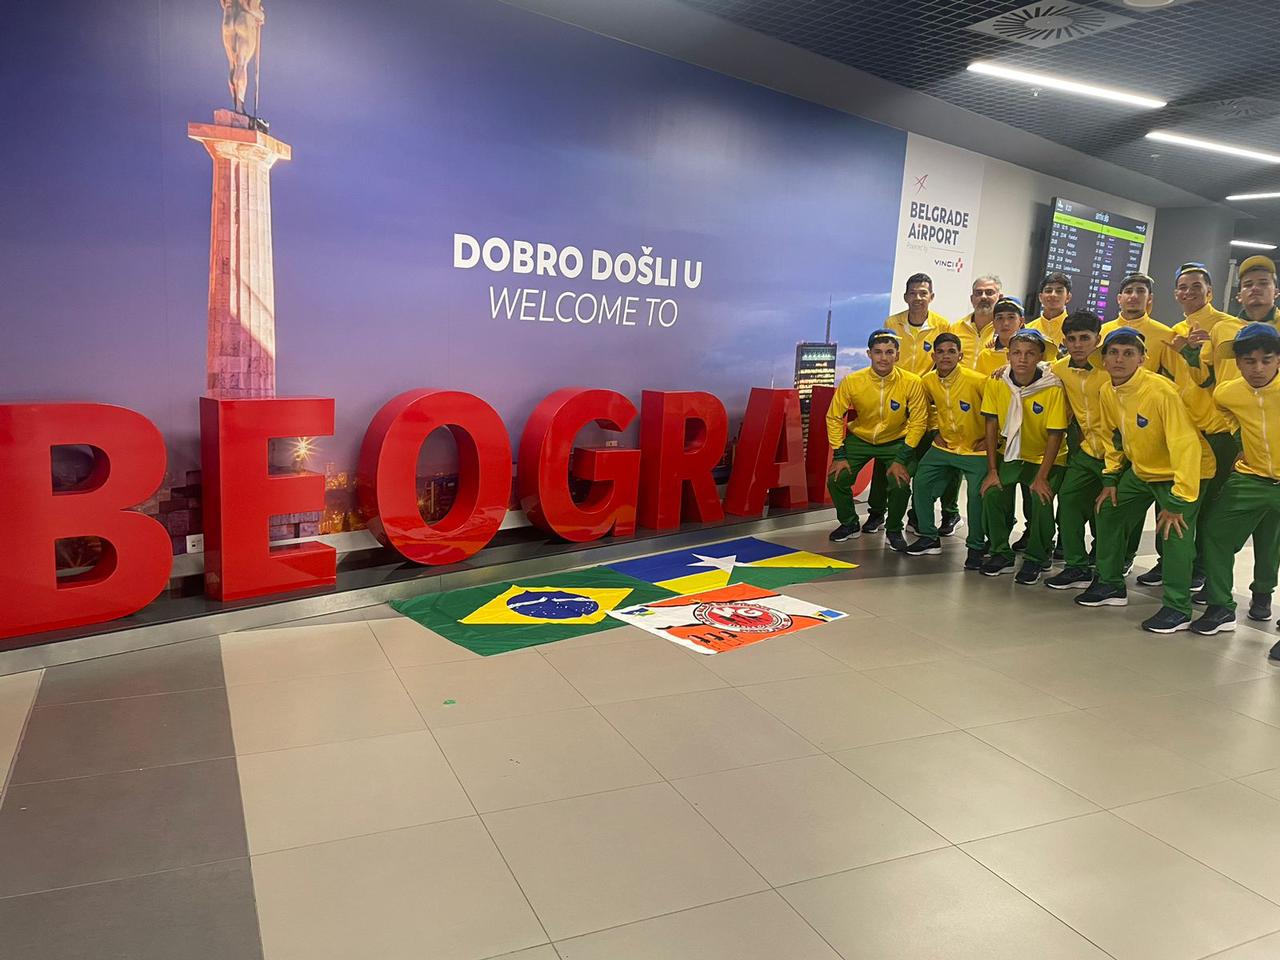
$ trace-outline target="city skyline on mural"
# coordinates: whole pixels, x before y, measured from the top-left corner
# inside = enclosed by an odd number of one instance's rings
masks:
[[[638,400],[641,389],[705,389],[718,395],[736,418],[751,386],[793,383],[796,343],[816,340],[831,296],[834,340],[856,344],[885,317],[893,238],[858,226],[892,219],[901,182],[904,134],[488,1],[353,9],[348,3],[277,0],[271,6],[261,111],[300,159],[275,168],[272,185],[276,385],[279,395],[325,395],[337,399],[337,435],[313,439],[309,467],[349,481],[365,426],[381,404],[401,390],[425,386],[471,390],[495,405],[515,439],[534,404],[553,389],[572,384],[612,387]],[[224,101],[227,63],[216,33],[220,10],[205,0],[164,0],[144,31],[96,8],[82,31],[58,30],[55,13],[41,6],[19,8],[16,27],[37,39],[19,51],[19,72],[58,63],[58,79],[13,108],[27,135],[0,148],[13,180],[31,185],[7,199],[12,228],[2,238],[6,312],[30,331],[9,351],[0,399],[96,400],[130,406],[154,420],[169,441],[171,486],[186,490],[197,463],[197,397],[204,391],[209,274],[209,158],[186,139],[187,125]],[[551,297],[569,289],[613,297],[637,292],[615,282],[521,277],[453,266],[455,233],[618,252],[695,260],[703,265],[700,285],[666,294],[679,302],[675,326],[567,325],[493,317],[490,287],[541,286]],[[444,503],[447,490],[420,490],[426,502]],[[334,497],[325,526],[344,513]],[[842,350],[841,367],[860,365]]]

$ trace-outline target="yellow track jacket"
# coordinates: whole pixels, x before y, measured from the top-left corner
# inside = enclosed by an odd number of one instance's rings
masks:
[[[1260,389],[1253,388],[1240,376],[1218,386],[1213,392],[1214,400],[1240,427],[1244,456],[1234,464],[1237,472],[1280,481],[1280,376]]]
[[[933,406],[934,415],[930,423],[939,431],[933,445],[958,455],[985,456],[985,420],[981,411],[984,388],[988,377],[962,365],[957,367],[944,381],[935,369],[922,377],[922,385]]]
[[[1146,358],[1143,366],[1154,372],[1159,372],[1167,343],[1174,334],[1170,327],[1146,315],[1142,317],[1133,321],[1124,320],[1122,316],[1101,326],[1101,336],[1103,340],[1112,331],[1121,327],[1130,327],[1136,329],[1143,335],[1146,345]]]
[[[1047,318],[1042,314],[1032,321],[1026,324],[1028,328],[1037,330],[1054,346],[1054,352],[1046,351],[1046,359],[1052,360],[1058,351],[1060,352],[1065,341],[1065,335],[1062,329],[1068,314],[1065,310],[1061,315],[1053,318]]]
[[[1052,363],[1050,369],[1062,382],[1071,411],[1081,431],[1081,448],[1088,456],[1104,460],[1107,449],[1111,444],[1112,432],[1103,427],[1099,393],[1102,386],[1110,383],[1110,375],[1101,367],[1101,354],[1096,352],[1089,357],[1085,368],[1071,366],[1070,357],[1064,357]]]
[[[966,367],[976,369],[978,364],[978,358],[984,346],[992,337],[990,324],[979,332],[973,312],[962,318],[949,322],[949,331],[957,336],[961,340],[962,357],[961,364]]]
[[[928,401],[919,376],[896,367],[883,379],[869,367],[847,375],[838,385],[826,416],[829,444],[838,450],[844,441],[846,411],[855,411],[855,418],[849,429],[855,436],[869,443],[882,444],[905,438],[908,447],[915,448],[923,437],[928,425]]]
[[[925,323],[919,327],[912,326],[908,320],[908,311],[903,311],[889,317],[886,321],[886,326],[900,336],[898,367],[921,376],[933,368],[932,355],[933,341],[940,334],[949,330],[949,322],[939,314],[929,311]]]
[[[1108,381],[1100,391],[1103,426],[1118,436],[1118,441],[1108,447],[1105,458],[1104,483],[1115,486],[1127,460],[1139,479],[1149,483],[1172,482],[1172,497],[1187,504],[1199,498],[1201,478],[1215,474],[1212,451],[1194,425],[1173,384],[1164,378],[1140,367],[1128,382],[1116,388]]]

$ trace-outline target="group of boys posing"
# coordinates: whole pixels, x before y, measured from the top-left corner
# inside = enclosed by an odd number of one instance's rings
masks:
[[[1163,606],[1141,626],[1157,634],[1189,629],[1205,635],[1234,629],[1233,560],[1251,536],[1255,559],[1249,618],[1269,621],[1280,555],[1280,355],[1275,262],[1259,255],[1240,264],[1239,317],[1213,308],[1211,274],[1202,262],[1179,266],[1173,291],[1184,317],[1172,328],[1150,317],[1154,281],[1143,273],[1128,274],[1120,284],[1118,317],[1105,324],[1088,309],[1068,313],[1072,280],[1060,272],[1046,275],[1039,286],[1040,316],[1026,324],[1019,300],[1002,294],[998,277],[982,276],[973,284],[973,313],[952,323],[930,310],[933,282],[923,273],[906,281],[907,310],[893,316],[867,340],[870,366],[843,378],[826,415],[834,455],[828,482],[839,522],[829,539],[838,542],[884,529],[888,547],[912,556],[936,554],[958,525],[960,480],[967,488],[967,569],[992,577],[1014,571],[1016,550],[1024,554],[1015,582],[1037,584],[1055,557],[1055,533],[1065,567],[1045,584],[1054,589],[1080,589],[1076,602],[1085,606],[1126,606],[1126,582],[1150,506],[1155,505],[1159,562],[1136,582],[1163,586]],[[875,462],[867,521],[859,525],[851,487],[866,463]],[[1011,546],[1016,490],[1021,486],[1026,534]],[[917,539],[908,545],[902,520],[908,508]],[[1092,551],[1085,544],[1086,526],[1094,529]],[[1193,623],[1193,603],[1207,606]]]

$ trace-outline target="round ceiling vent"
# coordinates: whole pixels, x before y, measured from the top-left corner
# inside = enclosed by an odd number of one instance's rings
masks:
[[[968,29],[998,37],[1002,39],[1034,47],[1048,47],[1089,36],[1133,22],[1130,18],[1065,0],[1054,2],[1032,3],[970,26]]]

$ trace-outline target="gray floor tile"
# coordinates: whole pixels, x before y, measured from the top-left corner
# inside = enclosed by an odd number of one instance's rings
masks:
[[[224,681],[218,640],[210,637],[71,664],[52,667],[46,670],[38,701],[39,706],[90,700],[111,699],[223,686]]]
[[[5,957],[50,960],[254,960],[262,956],[249,860],[238,859],[115,881],[91,884],[0,900],[0,930],[4,931],[0,952]]]
[[[226,759],[10,787],[0,812],[0,897],[150,873],[190,865],[245,857],[247,852],[235,760]]]
[[[14,784],[85,776],[234,756],[226,692],[221,687],[113,700],[98,700],[37,707],[32,711],[12,780]]]

